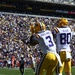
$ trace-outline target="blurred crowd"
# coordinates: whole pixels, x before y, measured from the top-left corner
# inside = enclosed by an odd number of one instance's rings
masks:
[[[38,45],[32,47],[25,44],[21,41],[22,38],[27,39],[24,41],[27,41],[31,35],[30,28],[30,23],[32,23],[36,21],[37,20],[41,22],[44,22],[47,28],[48,29],[52,29],[52,27],[56,25],[56,22],[58,18],[52,17],[35,16],[31,15],[14,14],[10,13],[12,14],[7,13],[9,14],[4,13],[0,13],[0,66],[2,67],[6,67],[8,66],[9,68],[8,64],[13,64],[9,66],[14,67],[18,67],[19,65],[19,61],[22,54],[24,56],[25,64],[26,62],[25,67],[31,67],[32,60],[31,57],[34,57],[36,62],[39,62],[41,57],[41,53],[40,49]],[[75,20],[69,19],[68,18],[69,22],[69,25],[71,28],[74,33],[75,31]],[[75,61],[75,39],[73,39],[72,42],[71,48],[72,50],[72,54]]]
[[[75,4],[75,0],[33,0],[36,1],[48,2],[55,3],[66,4],[74,5]]]

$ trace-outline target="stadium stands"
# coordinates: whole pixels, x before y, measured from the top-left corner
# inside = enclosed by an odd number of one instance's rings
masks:
[[[60,11],[63,10],[62,6],[61,7],[62,9],[60,10],[59,10],[60,8],[55,8],[57,9],[56,11],[53,5],[51,9],[50,8],[50,12],[49,11],[48,12],[49,8],[45,7],[48,8],[42,12],[42,15],[45,14],[44,16],[41,16],[40,13],[41,13],[40,8],[43,9],[42,5],[45,5],[40,3],[38,3],[40,4],[35,6],[35,8],[33,4],[31,6],[32,10],[33,9],[32,11],[37,14],[38,11],[38,15],[32,15],[32,13],[30,9],[26,10],[27,8],[27,4],[25,7],[22,3],[22,6],[19,5],[19,3],[12,2],[8,3],[10,2],[2,2],[2,4],[0,4],[0,8],[2,8],[2,10],[0,9],[1,10],[0,15],[0,67],[7,67],[7,60],[8,62],[11,58],[11,61],[13,60],[15,63],[15,65],[12,61],[11,64],[13,65],[10,67],[15,67],[19,66],[19,62],[18,62],[20,58],[21,54],[23,54],[25,58],[23,59],[26,61],[26,65],[24,66],[29,67],[31,67],[31,59],[30,57],[33,53],[33,57],[35,57],[37,62],[39,62],[41,57],[41,53],[39,48],[37,44],[35,47],[32,47],[25,44],[20,40],[23,38],[27,39],[25,40],[27,41],[31,35],[30,28],[29,30],[30,24],[29,26],[30,22],[34,22],[38,19],[40,21],[45,23],[47,28],[50,29],[52,29],[53,25],[54,27],[57,20],[60,17],[54,17],[56,16],[52,13],[54,12],[56,12],[56,15],[61,15],[62,17],[62,14],[58,14],[62,12],[64,13],[68,12],[68,15],[71,15],[75,18],[75,17],[74,17],[75,13],[74,7],[71,7],[69,10],[66,6],[67,10],[65,8],[64,11]],[[75,0],[28,0],[31,1],[35,1],[49,3],[63,4],[70,5],[74,5],[75,7]],[[66,18],[69,20],[69,24],[73,32],[75,32],[75,20],[71,18]],[[72,56],[74,59],[75,61],[75,38],[73,38],[71,44],[72,42],[71,46],[72,52]],[[16,13],[7,13],[10,12],[16,12],[19,11],[23,13],[24,13],[24,14]],[[48,13],[50,13],[51,12],[52,12],[51,14],[53,15],[49,16],[51,15],[48,16]],[[8,1],[10,0],[2,0],[4,1]],[[28,14],[25,14],[28,11],[29,11]],[[12,0],[10,1],[15,1],[16,0]],[[7,7],[5,10],[6,5]],[[15,11],[12,11],[13,9]],[[72,10],[74,12],[71,12]],[[22,0],[17,0],[20,1]],[[20,9],[22,8],[23,10]],[[67,15],[66,13],[65,15]],[[29,5],[28,6],[29,8]],[[11,9],[12,7],[12,10]],[[71,11],[70,10],[71,8]],[[3,11],[5,12],[2,12]]]
[[[52,3],[56,3],[63,4],[67,4],[74,5],[75,4],[75,0],[32,0],[35,1],[39,1]]]
[[[0,12],[0,61],[1,59],[0,64],[4,64],[4,66],[6,65],[6,61],[10,59],[14,56],[14,61],[17,61],[17,63],[20,57],[22,53],[23,54],[25,58],[24,60],[26,61],[26,67],[30,67],[31,61],[30,57],[33,53],[33,57],[37,58],[38,60],[36,61],[39,61],[41,57],[41,56],[40,52],[41,53],[39,48],[38,45],[34,47],[27,46],[26,44],[22,44],[24,43],[20,40],[23,38],[27,39],[26,40],[26,42],[31,34],[29,28],[30,27],[29,24],[31,22],[35,22],[36,19],[40,20],[38,21],[43,21],[46,25],[47,28],[50,29],[54,26],[55,26],[55,24],[57,20],[57,18],[55,17],[42,16],[32,15],[22,14],[6,13]],[[74,26],[75,24],[74,20],[72,19],[68,19],[69,21],[70,26]],[[17,64],[16,62],[14,66],[16,65]],[[74,49],[73,45],[72,48],[73,49]],[[73,56],[75,55],[73,52]]]

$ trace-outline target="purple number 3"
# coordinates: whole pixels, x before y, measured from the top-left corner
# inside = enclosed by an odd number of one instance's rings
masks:
[[[46,39],[48,40],[50,48],[51,47],[55,45],[53,43],[50,36],[47,36]]]

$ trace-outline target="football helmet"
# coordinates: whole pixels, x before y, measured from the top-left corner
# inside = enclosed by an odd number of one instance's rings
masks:
[[[65,18],[60,18],[57,22],[57,27],[61,27],[69,25],[68,24],[68,20]]]
[[[42,22],[36,22],[35,25],[34,29],[35,27],[35,33],[40,32],[38,31],[46,30],[46,27],[44,23]]]
[[[35,33],[35,30],[34,25],[30,25],[30,29],[31,33]]]

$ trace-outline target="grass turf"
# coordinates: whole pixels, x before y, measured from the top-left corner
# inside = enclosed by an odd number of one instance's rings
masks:
[[[0,75],[21,75],[21,74],[18,68],[17,69],[15,68],[10,69],[6,68],[0,68]],[[25,68],[25,72],[24,75],[35,75],[32,69],[31,68],[27,68],[26,70]],[[75,68],[72,68],[72,75],[75,75]],[[65,75],[64,71],[63,74],[64,75]],[[54,73],[54,75],[55,75],[55,74]]]

